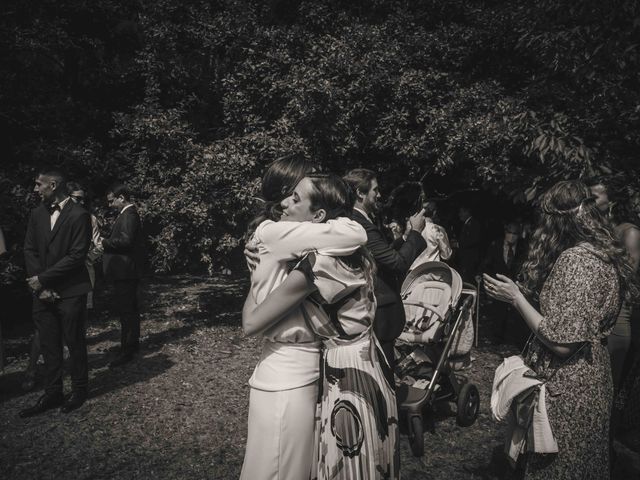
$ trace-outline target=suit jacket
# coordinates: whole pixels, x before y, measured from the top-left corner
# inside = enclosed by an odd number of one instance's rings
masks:
[[[51,217],[49,210],[43,204],[32,210],[29,220],[25,239],[24,250],[26,272],[29,277],[37,275],[44,288],[54,290],[62,299],[88,293],[91,289],[91,285],[88,272],[85,266],[85,261],[91,242],[91,225],[90,214],[82,207],[69,200],[62,209],[53,229],[50,225]],[[45,306],[35,299],[34,308]]]
[[[476,273],[479,265],[482,243],[482,227],[479,221],[472,217],[462,225],[458,240],[458,251],[456,257],[456,263],[462,271],[472,276]]]
[[[141,221],[135,206],[131,206],[122,211],[115,220],[110,236],[102,241],[104,251],[103,258],[103,266],[105,278],[113,280],[139,279],[142,275],[144,260],[144,246]]]
[[[509,277],[514,280],[522,265],[525,259],[526,251],[526,247],[524,241],[517,241],[515,248],[515,255],[512,263],[509,267],[505,262],[504,257],[504,239],[501,238],[494,241],[489,245],[484,258],[481,264],[481,271],[493,276],[498,273]]]
[[[375,317],[374,330],[381,341],[388,341],[394,339],[401,333],[404,326],[404,311],[400,294],[401,285],[411,264],[426,246],[426,242],[420,233],[412,230],[409,234],[406,241],[397,241],[390,245],[378,227],[358,211],[354,210],[351,218],[362,225],[367,235],[367,247],[375,259],[377,266],[377,276],[375,290],[378,310]],[[388,308],[393,305],[397,308]],[[381,311],[380,307],[385,307]]]

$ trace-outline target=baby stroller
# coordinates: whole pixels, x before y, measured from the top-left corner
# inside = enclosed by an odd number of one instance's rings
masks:
[[[455,372],[450,357],[454,354],[468,353],[472,345],[474,336],[473,315],[478,296],[475,287],[462,283],[460,275],[446,264],[441,262],[426,262],[413,269],[404,281],[401,292],[406,316],[406,326],[396,342],[397,365],[396,373],[400,380],[397,390],[397,396],[401,430],[408,434],[412,451],[415,456],[422,456],[424,452],[424,428],[423,414],[440,402],[452,402],[457,404],[457,423],[461,426],[471,426],[478,416],[480,399],[477,387],[468,381],[467,377]]]

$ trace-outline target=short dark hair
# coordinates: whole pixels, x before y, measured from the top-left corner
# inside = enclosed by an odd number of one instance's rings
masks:
[[[130,190],[124,183],[118,182],[114,182],[107,190],[107,194],[112,193],[116,197],[122,196],[128,202],[131,198]]]
[[[377,178],[376,173],[371,170],[363,168],[357,168],[350,171],[343,177],[344,181],[349,185],[355,195],[359,192],[366,193],[371,189],[372,181]]]
[[[69,181],[66,185],[68,192],[79,191],[81,190],[86,192],[85,188],[80,184],[77,182],[73,181]]]
[[[37,173],[37,175],[46,176],[52,178],[60,187],[62,191],[66,192],[67,187],[66,182],[66,175],[62,171],[57,168],[53,167],[46,166],[40,168]]]
[[[522,226],[519,222],[515,221],[509,221],[504,224],[504,231],[507,232],[520,235],[522,232]]]
[[[425,211],[424,215],[428,217],[433,217],[437,211],[437,205],[435,201],[429,200],[431,201],[426,201],[423,205],[423,207]]]
[[[583,182],[586,186],[590,188],[599,185],[603,185],[607,189],[610,185],[610,180],[611,176],[603,175],[594,175],[594,176],[583,178]]]

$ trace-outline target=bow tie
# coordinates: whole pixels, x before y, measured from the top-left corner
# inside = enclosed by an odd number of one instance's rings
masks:
[[[50,215],[54,215],[52,214],[56,211],[60,211],[61,209],[59,204],[57,203],[55,203],[47,206],[47,210],[49,211]]]

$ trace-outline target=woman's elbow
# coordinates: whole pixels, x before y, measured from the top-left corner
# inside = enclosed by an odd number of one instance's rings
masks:
[[[243,332],[245,336],[249,337],[254,336],[257,332],[252,327],[243,325]]]
[[[250,321],[246,321],[243,317],[242,327],[244,335],[250,337],[250,336],[254,336],[259,333],[260,329],[253,323]]]

